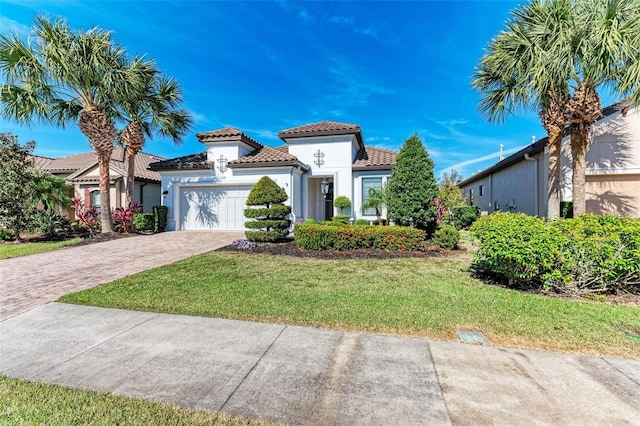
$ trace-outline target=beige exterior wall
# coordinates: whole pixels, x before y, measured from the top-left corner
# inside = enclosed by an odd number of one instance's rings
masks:
[[[629,175],[594,175],[586,177],[586,208],[588,212],[598,214],[606,214],[636,217],[640,217],[640,174],[636,175],[627,174]]]

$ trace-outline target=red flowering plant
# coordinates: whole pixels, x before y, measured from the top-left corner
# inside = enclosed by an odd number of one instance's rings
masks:
[[[99,215],[95,206],[93,206],[87,209],[83,200],[79,197],[73,197],[71,200],[73,205],[72,206],[75,211],[75,214],[79,221],[81,226],[87,228],[91,236],[93,236],[98,228],[99,220]]]
[[[121,207],[112,209],[112,216],[114,228],[117,232],[130,233],[133,229],[133,216],[134,214],[142,212],[142,206],[138,202],[134,202],[129,204],[128,208],[123,208]]]

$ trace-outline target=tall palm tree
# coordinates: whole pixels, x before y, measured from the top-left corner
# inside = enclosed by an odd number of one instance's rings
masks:
[[[572,97],[567,106],[570,121],[571,147],[573,162],[573,206],[575,216],[586,211],[585,191],[585,177],[586,155],[591,127],[601,116],[601,102],[598,90],[602,88],[609,88],[620,96],[628,96],[632,104],[640,105],[640,0],[585,0],[577,4],[574,32],[575,36],[570,50],[566,53],[571,59],[571,68],[566,70],[569,80],[574,87]]]
[[[126,52],[121,46],[113,44],[110,33],[96,27],[83,31],[73,32],[64,20],[60,19],[51,22],[46,18],[39,16],[35,21],[32,35],[26,44],[16,35],[0,36],[0,71],[4,81],[0,89],[0,100],[4,117],[26,125],[32,125],[35,121],[49,123],[65,128],[70,122],[76,122],[97,154],[100,173],[101,213],[102,232],[112,232],[109,190],[110,186],[109,165],[116,135],[114,120],[116,95],[130,93],[137,85],[137,77],[130,74],[126,66]]]
[[[171,137],[174,143],[180,143],[184,135],[191,129],[192,119],[186,110],[178,108],[183,99],[182,93],[176,80],[169,78],[162,77],[151,61],[145,62],[137,59],[132,62],[132,67],[139,67],[145,71],[139,75],[144,75],[143,82],[138,91],[131,96],[125,97],[119,100],[119,111],[121,116],[127,123],[126,127],[119,133],[119,140],[126,148],[127,160],[127,170],[126,195],[127,205],[133,203],[134,197],[135,157],[145,144],[145,137],[152,138],[154,134]]]
[[[567,11],[572,0],[553,0],[546,2],[535,1],[528,5],[521,6],[513,12],[514,18],[507,23],[507,29],[492,39],[474,74],[472,86],[483,95],[478,106],[490,122],[502,123],[507,116],[528,108],[539,110],[539,115],[548,136],[549,162],[549,175],[547,193],[547,216],[551,218],[558,217],[560,212],[560,149],[565,127],[567,123],[566,106],[569,97],[566,79],[553,68],[548,67],[550,46],[555,43],[567,43],[567,39],[563,39],[571,25],[571,19]]]

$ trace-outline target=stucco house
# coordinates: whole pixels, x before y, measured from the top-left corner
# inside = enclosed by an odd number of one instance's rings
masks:
[[[94,206],[100,208],[99,170],[96,153],[92,151],[75,155],[53,158],[34,156],[34,166],[38,168],[68,181],[74,188],[74,195],[83,199],[87,207]],[[148,169],[149,164],[165,159],[164,158],[139,151],[135,158],[135,168],[134,173],[135,179],[134,200],[141,204],[144,212],[151,212],[154,205],[159,205],[161,198],[161,176],[156,172]],[[123,148],[114,148],[110,163],[110,199],[112,208],[126,207],[126,195],[125,188],[127,159]],[[66,213],[71,217],[73,213]]]
[[[278,135],[285,145],[274,148],[264,145],[249,137],[240,130],[231,127],[197,134],[198,140],[205,145],[206,151],[150,164],[150,169],[162,176],[163,204],[168,207],[168,230],[243,230],[245,202],[252,187],[263,176],[268,176],[280,185],[288,195],[287,203],[292,207],[291,222],[299,223],[309,218],[316,220],[330,219],[337,212],[333,205],[334,197],[345,196],[353,202],[350,210],[341,212],[355,218],[375,219],[375,211],[361,211],[361,205],[368,196],[369,187],[379,188],[387,182],[397,155],[394,151],[365,146],[359,125],[327,121],[323,121],[280,131]]]
[[[603,109],[601,117],[593,127],[586,157],[586,211],[593,213],[640,217],[640,109],[629,107],[624,101]],[[484,170],[468,178],[459,184],[469,204],[477,205],[483,214],[498,210],[517,212],[544,217],[547,210],[548,157],[547,138],[543,138]],[[561,184],[561,201],[572,201],[572,162],[569,135],[566,131],[562,143],[560,166],[562,173]]]

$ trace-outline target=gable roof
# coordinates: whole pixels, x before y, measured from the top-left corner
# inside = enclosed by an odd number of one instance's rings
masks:
[[[238,129],[231,127],[227,127],[221,129],[199,133],[195,134],[199,141],[203,143],[235,141],[239,141],[257,149],[263,146],[263,145],[246,135]]]
[[[262,148],[257,149],[246,155],[236,160],[229,161],[228,166],[230,168],[244,168],[259,167],[292,166],[297,167],[304,171],[310,170],[309,166],[299,161],[297,157],[288,153],[288,149],[284,150],[280,148],[276,149],[265,146],[260,147]]]
[[[34,163],[35,167],[53,174],[69,174],[68,180],[80,180],[87,181],[87,176],[80,177],[83,173],[98,165],[97,155],[94,151],[70,156],[56,158],[38,157],[34,156]],[[164,160],[164,158],[143,152],[139,152],[135,157],[134,173],[135,179],[156,182],[160,182],[161,178],[158,173],[148,169],[148,165],[159,160]],[[111,166],[120,173],[126,176],[126,157],[124,148],[114,148],[110,162]]]
[[[279,131],[278,136],[283,140],[297,138],[305,137],[339,135],[354,134],[359,144],[360,148],[364,148],[364,143],[362,137],[360,125],[329,121],[322,121]]]
[[[524,160],[526,155],[534,155],[543,152],[548,142],[548,137],[543,138],[513,154],[462,181],[456,186],[462,187],[467,185]],[[597,121],[602,120],[630,106],[627,98],[603,109],[600,117]],[[569,135],[568,125],[564,131],[563,138]]]
[[[393,164],[395,163],[398,153],[394,151],[384,149],[369,147],[365,147],[364,149],[360,149],[356,155],[356,158],[351,169],[360,171],[365,170],[390,170]]]

